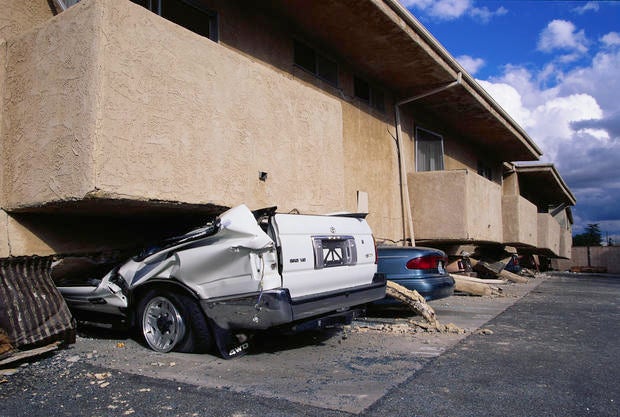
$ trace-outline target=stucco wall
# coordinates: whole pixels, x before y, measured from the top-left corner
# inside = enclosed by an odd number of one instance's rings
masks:
[[[92,2],[82,7],[75,7],[34,29],[7,40],[7,58],[6,81],[2,98],[3,112],[2,139],[4,143],[3,156],[5,207],[35,206],[46,202],[79,198],[96,186],[93,170],[94,131],[97,107],[102,98],[97,80],[98,68],[97,54],[99,33],[94,22],[100,15]]]
[[[443,134],[444,160],[444,165],[446,170],[454,170],[467,169],[476,173],[477,167],[477,155],[470,142],[466,141],[451,134]],[[435,125],[438,121],[434,121],[431,126]]]
[[[13,208],[81,198],[90,192],[96,197],[115,197],[233,205],[243,202],[253,207],[277,204],[284,210],[296,208],[311,212],[342,210],[344,195],[342,111],[339,101],[163,19],[124,0],[91,1],[74,6],[40,29],[13,41],[9,50],[9,81],[5,100],[12,127],[5,135],[10,147],[8,206]],[[258,180],[259,170],[269,173],[266,183]],[[11,102],[6,97],[17,97],[19,102]]]
[[[529,245],[536,246],[538,241],[537,207],[526,199],[517,195],[503,195],[502,200],[503,226],[503,239],[505,243]]]
[[[6,73],[7,52],[6,43],[3,39],[0,39],[0,165],[0,209],[5,208],[6,200],[5,202],[6,196],[4,190],[4,174],[6,162],[6,158],[4,153],[5,143],[5,139],[3,133],[6,129],[4,125],[5,116],[4,101],[3,99],[4,95],[6,80],[5,81]]]
[[[345,186],[345,209],[351,211],[356,210],[354,197],[358,190],[368,192],[369,214],[367,219],[373,230],[375,237],[379,240],[385,239],[398,240],[402,238],[402,222],[397,153],[393,138],[389,135],[388,130],[394,131],[393,126],[379,116],[372,116],[359,107],[344,102],[343,111]]]
[[[0,0],[0,39],[5,39],[10,38],[19,33],[29,29],[51,18],[53,14],[47,0]]]
[[[538,248],[550,250],[554,255],[559,255],[560,251],[560,237],[561,227],[551,215],[547,213],[538,213]]]
[[[37,230],[30,229],[27,224],[24,225],[17,221],[10,215],[2,211],[0,215],[3,224],[0,228],[3,238],[6,237],[6,251],[2,253],[2,248],[0,248],[1,258],[11,256],[27,256],[31,255],[46,256],[54,253],[53,244],[46,243],[46,236],[49,237],[48,233],[37,234]],[[57,239],[71,239],[70,234],[65,230],[59,230],[60,233],[57,235]]]
[[[103,77],[104,104],[101,115],[96,169],[99,188],[123,195],[201,203],[233,205],[243,202],[252,206],[276,204],[285,209],[297,208],[317,212],[341,209],[343,200],[343,161],[342,112],[340,103],[332,97],[305,86],[266,67],[136,7],[123,7],[114,1],[105,14],[105,26],[111,34],[103,47],[105,69]],[[268,172],[268,180],[262,184],[258,178],[258,171]]]

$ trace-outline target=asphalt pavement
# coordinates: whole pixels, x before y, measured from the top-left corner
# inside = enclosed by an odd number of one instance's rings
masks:
[[[469,337],[438,358],[375,404],[364,415],[372,416],[536,416],[580,417],[587,416],[620,416],[620,277],[567,274],[555,276],[544,282],[522,299],[484,326],[495,333],[484,338]]]
[[[424,359],[405,379],[396,383],[380,398],[364,409],[353,413],[327,406],[311,405],[298,401],[294,397],[280,398],[277,394],[261,395],[205,386],[125,372],[117,368],[96,365],[68,351],[51,353],[47,356],[0,375],[0,416],[236,416],[503,416],[620,416],[620,277],[570,274],[549,277],[502,313],[483,326],[493,333],[481,336],[471,333],[438,356]],[[275,352],[256,356],[250,359],[256,363]],[[267,367],[262,376],[267,382],[271,377]],[[164,368],[172,364],[156,363]],[[310,386],[318,381],[307,380]],[[96,350],[87,354],[97,356]]]

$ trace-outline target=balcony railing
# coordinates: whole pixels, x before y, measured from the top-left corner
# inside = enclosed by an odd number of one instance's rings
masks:
[[[559,257],[570,259],[572,254],[572,230],[562,229],[560,239],[560,250]]]
[[[526,199],[518,195],[503,195],[502,200],[503,224],[503,235],[504,243],[513,246],[530,246],[535,247],[538,243],[537,207]]]
[[[161,202],[219,206],[228,206],[243,202],[255,208],[283,200],[288,207],[311,207],[319,213],[343,208],[345,182],[342,107],[338,99],[311,88],[233,50],[182,28],[127,0],[84,1],[9,42],[3,51],[0,90],[10,99],[2,110],[4,160],[0,166],[4,175],[2,207],[11,212],[41,210],[70,204],[72,211],[90,212],[94,201],[111,201],[122,212],[126,202],[156,205]],[[268,181],[261,181],[258,172],[268,172]]]
[[[548,256],[560,256],[561,228],[558,222],[548,213],[538,213],[538,249],[544,254]]]
[[[452,171],[434,171],[414,173],[409,175],[408,179],[416,240],[496,242],[500,243],[503,239],[502,212],[502,193],[501,186],[468,170],[454,170]]]

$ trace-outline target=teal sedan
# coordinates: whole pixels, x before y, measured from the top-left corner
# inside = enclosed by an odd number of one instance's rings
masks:
[[[412,290],[416,291],[428,301],[448,297],[453,294],[455,282],[445,269],[448,258],[444,252],[437,249],[420,247],[378,246],[377,250],[378,254],[378,265],[377,272],[385,275],[387,279]],[[381,304],[395,302],[393,298],[388,297],[377,302]]]

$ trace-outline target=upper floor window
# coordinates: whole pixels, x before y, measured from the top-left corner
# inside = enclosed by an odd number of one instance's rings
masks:
[[[142,6],[160,16],[202,36],[217,42],[218,40],[218,26],[217,13],[208,9],[198,0],[131,0],[132,2]],[[62,11],[78,3],[81,0],[53,0],[56,5]]]
[[[294,63],[300,67],[308,71],[318,77],[335,86],[338,86],[338,68],[336,63],[318,52],[314,49],[300,42],[296,41],[294,43]]]
[[[81,0],[53,0],[54,3],[58,11],[63,11],[72,6],[78,3]]]
[[[217,42],[219,37],[218,34],[218,26],[217,13],[208,9],[199,0],[131,0],[131,1],[144,7],[160,16],[202,36]]]
[[[489,166],[481,161],[478,161],[477,166],[477,173],[491,181],[495,180],[494,179],[493,173],[493,169]]]
[[[442,136],[427,130],[420,128],[416,128],[416,171],[435,171],[444,169],[443,153],[443,140]]]
[[[358,98],[367,102],[370,106],[384,113],[385,109],[385,98],[383,92],[376,88],[372,86],[364,80],[356,76],[354,79],[354,95]]]

